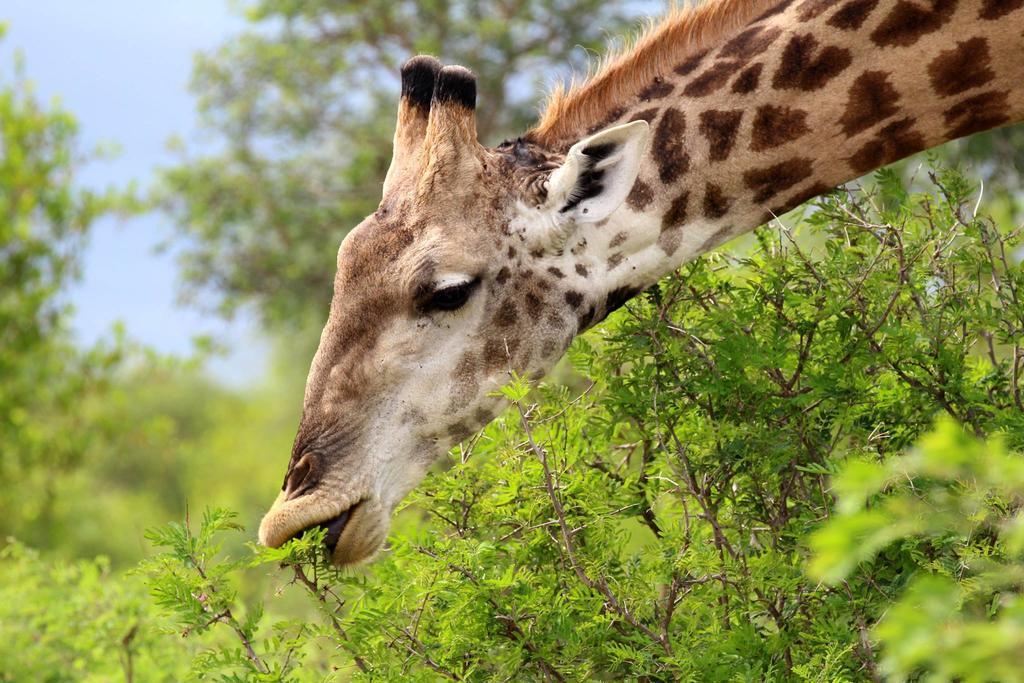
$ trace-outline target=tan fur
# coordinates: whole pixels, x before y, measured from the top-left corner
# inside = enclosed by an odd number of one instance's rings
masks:
[[[422,151],[422,142],[426,132],[427,119],[422,109],[411,105],[404,98],[400,101],[393,145],[393,152],[392,161],[387,173],[384,183],[384,194],[387,194],[389,187],[401,176],[406,175],[418,167]]]
[[[691,11],[674,11],[630,50],[608,60],[588,82],[555,95],[537,129],[491,150],[476,142],[471,75],[433,64],[449,81],[449,91],[430,81],[429,60],[405,90],[434,94],[429,110],[400,112],[396,163],[378,210],[347,236],[340,250],[332,309],[308,378],[302,415],[282,493],[261,524],[260,541],[274,546],[314,525],[341,526],[331,561],[345,565],[369,558],[385,540],[391,514],[437,456],[493,419],[504,404],[497,391],[511,373],[538,379],[551,369],[575,336],[683,263],[817,194],[897,159],[969,133],[1023,120],[1024,10],[1013,0],[933,0],[931,14],[911,2],[830,0],[719,0]],[[434,298],[453,288],[465,293],[461,303],[438,305]]]
[[[578,140],[603,119],[619,103],[627,102],[656,77],[667,74],[684,59],[720,42],[721,37],[747,24],[755,17],[777,4],[781,0],[710,0],[695,7],[673,8],[661,21],[652,25],[630,44],[602,59],[594,74],[581,83],[557,87],[548,98],[539,122],[526,136],[544,147],[558,149]]]
[[[436,187],[461,182],[472,182],[479,168],[479,159],[484,153],[483,147],[478,143],[474,111],[456,104],[448,104],[444,106],[435,106],[431,111],[423,144],[422,163],[416,174],[418,178],[418,200],[428,203],[437,204]]]

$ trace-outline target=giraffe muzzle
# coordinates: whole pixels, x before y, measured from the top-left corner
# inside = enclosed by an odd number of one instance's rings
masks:
[[[261,544],[271,547],[278,547],[310,530],[319,528],[325,530],[324,544],[333,565],[342,566],[357,564],[372,558],[384,543],[390,524],[389,516],[379,501],[373,496],[357,498],[351,503],[352,498],[345,496],[335,497],[318,489],[307,495],[289,499],[286,491],[282,491],[278,499],[260,523],[259,537]]]

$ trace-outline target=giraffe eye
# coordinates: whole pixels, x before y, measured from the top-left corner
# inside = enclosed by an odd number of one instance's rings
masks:
[[[469,281],[444,286],[435,290],[426,302],[424,307],[426,311],[453,311],[462,307],[467,301],[479,283],[479,277]]]

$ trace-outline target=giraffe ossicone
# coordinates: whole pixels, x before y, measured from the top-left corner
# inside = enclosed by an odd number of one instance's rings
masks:
[[[820,193],[890,162],[960,136],[1024,120],[1024,2],[1014,0],[713,0],[696,9],[673,13],[581,85],[553,96],[536,126],[518,139],[487,148],[476,139],[476,82],[470,71],[420,56],[404,65],[392,160],[378,210],[350,232],[339,248],[332,306],[307,380],[303,410],[282,490],[260,526],[260,542],[274,547],[314,526],[325,526],[333,562],[342,566],[371,558],[385,541],[392,512],[439,455],[492,420],[505,406],[496,393],[514,372],[539,379],[557,362],[573,338],[681,264]]]

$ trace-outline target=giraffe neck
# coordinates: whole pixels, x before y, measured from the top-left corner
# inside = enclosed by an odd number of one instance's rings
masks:
[[[961,136],[1024,120],[1024,0],[783,0],[737,27],[726,27],[707,49],[682,54],[667,68],[662,68],[632,89],[624,99],[604,103],[605,116],[578,130],[562,129],[567,140],[610,125],[644,118],[651,124],[652,141],[638,180],[624,205],[606,223],[585,231],[577,244],[589,245],[591,263],[606,274],[599,286],[604,292],[641,290],[685,262],[819,194],[898,159]],[[549,127],[547,145],[563,146]]]

